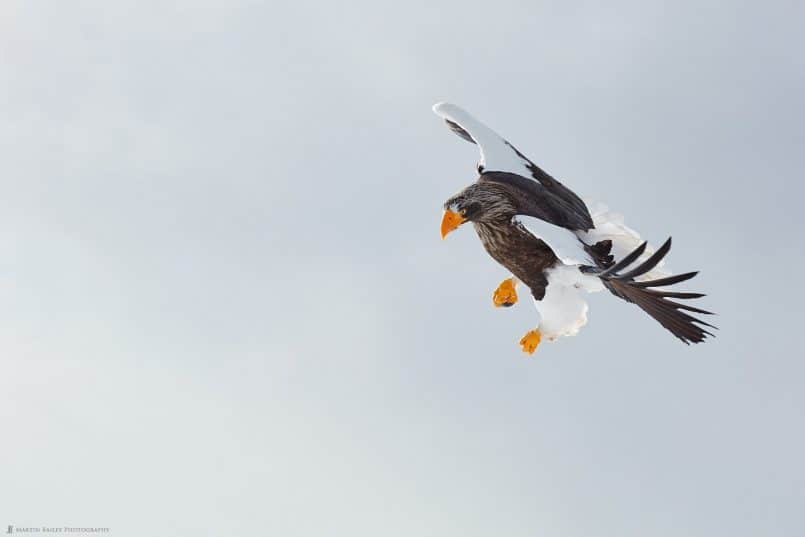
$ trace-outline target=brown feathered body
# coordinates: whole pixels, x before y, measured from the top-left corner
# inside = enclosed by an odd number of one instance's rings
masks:
[[[460,214],[463,220],[472,222],[485,249],[494,259],[530,288],[542,316],[568,316],[566,335],[574,334],[586,320],[586,303],[577,298],[578,289],[597,290],[605,287],[615,296],[637,305],[685,343],[699,343],[710,333],[701,327],[711,325],[685,312],[705,314],[709,312],[671,300],[700,298],[703,294],[669,291],[667,287],[693,278],[695,272],[663,277],[655,270],[670,250],[670,238],[653,254],[634,231],[628,228],[616,217],[599,219],[605,229],[598,229],[598,222],[581,198],[530,160],[510,143],[461,108],[449,103],[437,103],[433,109],[461,138],[478,145],[481,150],[477,181],[445,202],[446,213]],[[568,230],[578,238],[592,265],[566,265],[545,242],[530,232],[517,220],[517,216],[530,216]],[[571,319],[573,311],[583,318]],[[563,323],[557,320],[554,324],[561,328]]]
[[[547,269],[557,264],[558,258],[552,249],[543,241],[532,234],[519,222],[511,218],[507,220],[488,222],[475,222],[474,226],[483,246],[490,256],[512,273],[515,277],[528,286],[535,299],[539,300],[543,298],[548,283],[545,273]]]

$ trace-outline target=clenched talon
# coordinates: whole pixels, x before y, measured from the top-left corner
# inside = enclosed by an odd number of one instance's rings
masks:
[[[513,305],[517,302],[518,298],[515,288],[516,284],[514,277],[505,279],[501,282],[493,294],[493,302],[496,307],[509,307]]]
[[[541,333],[537,328],[528,332],[523,336],[519,342],[522,347],[522,351],[531,354],[535,351],[541,340]]]

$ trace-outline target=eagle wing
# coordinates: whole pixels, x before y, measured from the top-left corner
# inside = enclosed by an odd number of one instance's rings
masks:
[[[612,294],[628,302],[634,303],[682,341],[688,344],[701,342],[713,334],[702,327],[716,328],[715,326],[689,314],[684,311],[711,316],[712,312],[669,299],[697,299],[706,295],[699,293],[670,291],[667,287],[689,280],[699,273],[691,272],[656,279],[637,281],[636,278],[649,273],[660,263],[671,249],[671,237],[646,260],[640,261],[647,248],[647,243],[643,242],[639,247],[606,269],[592,271]]]
[[[506,186],[518,201],[518,214],[535,217],[555,225],[574,231],[586,231],[594,227],[592,218],[585,203],[573,192],[536,165],[506,140],[458,106],[448,103],[439,103],[433,106],[434,112],[445,120],[450,129],[464,139],[479,146],[480,158],[477,167],[481,181],[492,181]]]

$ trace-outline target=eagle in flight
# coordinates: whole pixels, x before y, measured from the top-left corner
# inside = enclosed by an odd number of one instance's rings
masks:
[[[458,106],[439,102],[432,108],[456,134],[479,147],[481,155],[477,168],[479,175],[476,181],[445,201],[441,229],[442,238],[466,222],[471,222],[486,251],[513,275],[501,282],[492,296],[495,307],[510,307],[519,300],[516,289],[521,283],[529,289],[540,316],[540,324],[520,339],[523,352],[533,353],[542,340],[554,341],[561,337],[575,335],[587,321],[587,305],[582,294],[606,289],[619,298],[635,304],[686,344],[702,342],[710,333],[704,327],[716,328],[691,314],[712,314],[676,300],[701,298],[704,294],[669,290],[669,286],[692,279],[697,271],[673,275],[663,270],[663,260],[671,248],[671,238],[655,251],[634,231],[623,224],[623,218],[600,205],[588,205],[572,191],[536,165],[506,140]],[[571,232],[591,264],[581,263],[561,257],[549,244],[526,228],[520,220],[520,215],[533,217]]]

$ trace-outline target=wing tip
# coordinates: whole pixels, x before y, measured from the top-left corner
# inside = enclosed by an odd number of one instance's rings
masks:
[[[455,114],[456,111],[460,112],[463,110],[456,105],[446,101],[442,101],[435,103],[432,107],[433,112],[440,117],[448,119]]]
[[[687,344],[697,344],[716,336],[704,327],[717,330],[717,327],[685,312],[707,315],[715,315],[711,312],[668,299],[670,298],[689,299],[702,297],[702,293],[676,292],[658,288],[670,286],[693,278],[699,271],[685,273],[648,281],[635,281],[633,278],[644,273],[646,268],[651,269],[667,254],[671,246],[671,237],[647,260],[631,271],[627,269],[645,249],[645,242],[607,269],[598,274],[607,288],[620,298],[636,304],[675,336]],[[628,271],[619,273],[620,269]]]

